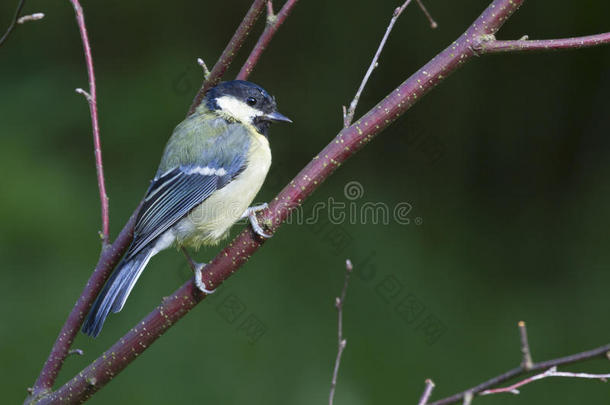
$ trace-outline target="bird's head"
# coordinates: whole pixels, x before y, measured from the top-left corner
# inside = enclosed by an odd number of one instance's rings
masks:
[[[270,123],[275,122],[292,122],[291,120],[277,111],[277,106],[274,98],[267,93],[263,88],[251,82],[239,80],[222,82],[207,92],[204,101],[207,108],[227,119],[255,126],[260,133],[265,133]]]

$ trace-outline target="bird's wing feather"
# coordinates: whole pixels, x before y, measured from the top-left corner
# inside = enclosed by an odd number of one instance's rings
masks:
[[[145,246],[166,231],[198,205],[204,201],[215,191],[223,187],[234,177],[224,169],[214,169],[198,167],[187,167],[181,166],[154,180],[146,196],[138,218],[134,232],[134,240],[126,256],[127,258],[135,256]]]

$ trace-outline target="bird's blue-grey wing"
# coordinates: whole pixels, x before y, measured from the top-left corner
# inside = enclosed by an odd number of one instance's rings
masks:
[[[134,239],[126,255],[127,259],[133,257],[152,241],[164,233],[197,206],[207,199],[213,192],[220,189],[230,182],[240,171],[244,164],[244,158],[236,157],[230,164],[220,167],[216,165],[199,166],[195,165],[182,166],[169,171],[154,179],[147,193],[135,226]]]

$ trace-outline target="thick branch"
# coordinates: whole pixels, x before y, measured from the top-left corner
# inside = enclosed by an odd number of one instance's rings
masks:
[[[610,32],[601,34],[571,38],[543,40],[531,40],[527,39],[517,40],[496,40],[492,38],[485,40],[476,46],[478,52],[482,54],[513,52],[538,51],[544,51],[578,49],[598,46],[606,44],[610,44]]]
[[[287,0],[283,7],[281,9],[277,15],[273,14],[271,2],[268,2],[268,8],[267,25],[264,31],[259,38],[257,42],[237,76],[236,79],[241,80],[246,80],[251,73],[264,51],[279,28],[289,15],[296,4],[298,0]]]
[[[97,178],[101,207],[102,229],[102,238],[104,247],[109,243],[109,209],[103,170],[103,165],[97,108],[96,86],[92,54],[82,8],[78,0],[70,0],[74,8],[83,46],[88,75],[89,87],[88,93],[81,89],[76,89],[77,92],[84,95],[88,103],[90,111],[93,135],[95,161]]]
[[[546,361],[538,363],[534,363],[529,370],[522,366],[510,370],[505,373],[491,379],[469,389],[446,398],[428,404],[431,405],[443,405],[457,403],[461,401],[468,395],[472,395],[479,394],[496,386],[501,383],[512,379],[518,376],[526,374],[530,372],[540,371],[563,365],[579,362],[595,358],[608,358],[610,350],[610,343],[595,349],[556,359]]]
[[[266,0],[254,0],[246,15],[240,24],[215,65],[209,75],[204,81],[201,88],[197,93],[188,111],[188,115],[192,114],[203,99],[206,92],[220,81],[222,77],[231,64],[237,53],[243,44],[263,9],[265,8]]]
[[[504,22],[525,0],[495,0],[462,36],[408,79],[353,125],[341,131],[280,193],[270,204],[269,208],[263,213],[260,222],[267,225],[269,232],[274,232],[295,208],[299,206],[328,177],[344,162],[359,150],[448,76],[474,55],[472,48],[473,41],[484,35],[494,34]],[[170,327],[185,315],[205,297],[195,286],[192,278],[177,290],[96,360],[55,392],[42,399],[39,403],[81,403],[106,384],[140,355]],[[203,276],[205,284],[212,287],[220,285],[248,260],[263,244],[265,240],[259,240],[251,229],[246,228],[206,266]]]

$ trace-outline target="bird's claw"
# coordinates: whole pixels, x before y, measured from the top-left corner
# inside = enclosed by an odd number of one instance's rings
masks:
[[[267,234],[260,225],[257,218],[256,213],[265,209],[268,208],[268,204],[265,203],[260,205],[249,207],[245,212],[243,217],[248,217],[248,218],[255,233],[263,238],[268,239],[273,235]]]
[[[195,279],[195,284],[199,290],[207,295],[209,295],[215,292],[215,289],[209,290],[202,279],[202,271],[206,264],[204,263],[195,263],[194,266],[195,264],[194,270],[193,268]]]

